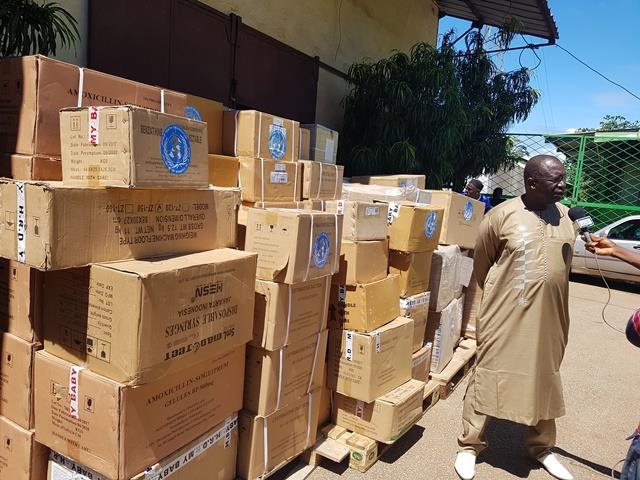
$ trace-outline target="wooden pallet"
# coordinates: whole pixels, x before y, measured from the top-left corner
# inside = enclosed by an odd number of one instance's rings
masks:
[[[441,385],[437,381],[431,380],[425,385],[423,400],[423,412],[425,413],[431,409],[440,399]]]
[[[446,399],[453,393],[458,386],[471,371],[475,365],[476,357],[476,344],[475,340],[469,339],[463,339],[457,348],[452,359],[442,372],[438,374],[431,374],[431,379],[440,385],[440,392],[439,399]]]

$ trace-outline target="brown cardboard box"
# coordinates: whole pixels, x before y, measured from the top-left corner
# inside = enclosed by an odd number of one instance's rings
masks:
[[[243,207],[250,208],[273,209],[295,209],[324,211],[324,200],[306,200],[286,202],[270,202],[272,201],[264,202],[243,202]]]
[[[47,464],[48,448],[35,441],[34,431],[26,430],[4,417],[0,416],[0,436],[3,446],[0,450],[0,478],[4,480],[47,480]]]
[[[335,274],[338,270],[341,235],[341,217],[336,214],[302,210],[274,209],[270,210],[250,209],[248,214],[245,250],[258,253],[257,279],[288,283],[296,283]]]
[[[430,304],[430,310],[437,312],[441,311],[455,298],[461,293],[460,276],[461,251],[457,245],[439,246],[437,250],[433,252],[432,265],[428,289],[431,293]]]
[[[281,201],[292,202],[300,199],[302,176],[302,168],[298,162],[278,161],[262,158],[240,157],[240,173],[239,182],[242,189],[242,201],[249,202]]]
[[[223,154],[240,157],[244,156],[251,157],[259,157],[276,160],[297,161],[299,157],[299,123],[295,121],[276,117],[269,114],[253,110],[245,110],[241,111],[224,111],[223,116]]]
[[[413,426],[422,415],[422,403],[425,383],[417,380],[411,379],[388,393],[377,398],[374,402],[367,403],[336,393],[334,400],[334,423],[356,433],[361,434],[378,441],[389,444],[394,443]]]
[[[411,376],[411,350],[413,331],[413,320],[401,317],[370,333],[359,333],[343,330],[330,331],[328,347],[328,364],[327,385],[331,390],[364,402],[371,402],[409,380]]]
[[[43,335],[42,302],[42,291],[44,280],[44,274],[36,269],[32,268],[17,261],[0,258],[0,330],[4,330],[29,342],[42,342]]]
[[[388,215],[389,225],[389,249],[407,252],[418,252],[433,251],[437,246],[443,219],[443,209],[429,205],[416,204],[409,202],[390,203]]]
[[[331,422],[332,398],[332,392],[326,387],[327,383],[327,369],[325,364],[322,386],[320,393],[320,405],[318,421],[318,428],[320,428]]]
[[[74,459],[108,478],[129,478],[173,453],[178,445],[186,445],[241,408],[242,402],[242,380],[244,373],[244,346],[217,358],[209,359],[195,366],[143,386],[133,387],[114,382],[87,369],[80,369],[72,364],[42,351],[36,353],[35,380],[35,411],[36,439],[53,450]]]
[[[5,58],[0,61],[0,82],[9,86],[0,90],[0,152],[13,152],[27,154],[41,154],[61,156],[59,112],[61,108],[94,105],[134,105],[161,111],[162,89],[121,78],[36,55],[32,56]],[[183,116],[186,105],[186,95],[164,89],[164,112]]]
[[[342,196],[343,200],[370,202],[379,202],[396,203],[405,201],[423,204],[429,204],[431,199],[431,195],[430,191],[418,189],[412,186],[404,187],[389,187],[377,185],[369,185],[354,183],[345,183],[343,186],[343,192]]]
[[[247,346],[247,356],[244,392],[244,402],[243,406],[246,411],[262,416],[266,416],[294,402],[302,396],[314,390],[323,386],[322,382],[324,374],[328,330],[324,330],[308,337],[301,339],[290,345],[274,351],[265,350],[258,347]]]
[[[149,480],[153,479],[182,480],[197,480],[206,478],[218,480],[234,480],[235,476],[238,441],[238,417],[235,413],[197,439],[155,464],[129,479],[132,480]],[[51,452],[48,464],[48,480],[111,480],[79,463],[67,457],[56,452]]]
[[[440,312],[429,312],[429,316],[425,336],[425,341],[433,344],[432,358],[431,363],[431,372],[440,373],[452,359],[454,350],[460,340],[462,319],[462,310],[464,303],[464,297],[453,300],[449,305]]]
[[[352,177],[352,182],[357,183],[390,187],[412,187],[424,190],[425,188],[426,179],[425,175],[403,174],[396,175],[366,176]]]
[[[223,117],[224,105],[219,102],[205,98],[187,94],[186,99],[187,104],[183,116],[195,120],[207,123],[208,153],[215,154],[221,154],[223,151],[222,146],[223,124]]]
[[[429,379],[432,351],[432,343],[427,343],[412,355],[412,379],[418,380],[426,383]]]
[[[388,323],[399,316],[400,311],[398,302],[399,292],[399,275],[390,275],[381,280],[367,284],[349,285],[332,285],[329,312],[329,328],[352,330],[362,332],[369,332]]]
[[[332,200],[339,199],[342,194],[342,185],[344,170],[344,166],[340,165],[330,165],[320,162],[301,160],[299,162],[303,168],[303,177],[302,198],[307,199],[315,199]]]
[[[62,181],[62,164],[59,157],[53,157],[33,155],[11,154],[2,154],[0,157],[0,177],[12,178],[19,180],[39,180]]]
[[[432,199],[431,203],[444,208],[444,222],[441,233],[439,243],[449,245],[458,245],[462,248],[474,249],[479,229],[480,224],[484,216],[484,212],[485,206],[483,202],[473,199],[455,192],[447,191],[436,191],[431,191]]]
[[[336,441],[338,443],[347,447],[349,451],[349,459],[348,463],[349,467],[363,473],[376,463],[379,457],[378,442],[365,436],[351,432],[344,428],[330,424],[323,428],[323,433],[326,437]]]
[[[244,345],[251,339],[254,303],[256,255],[231,249],[218,249],[199,253],[156,260],[136,260],[92,265],[86,268],[49,272],[45,280],[44,309],[47,314],[45,325],[45,351],[73,363],[84,366],[115,381],[135,385],[148,383]]]
[[[253,339],[249,344],[269,350],[275,350],[288,345],[295,345],[298,341],[321,331],[326,328],[330,285],[330,277],[323,277],[309,281],[293,284],[285,284],[260,280],[256,280],[255,308],[253,328]]]
[[[469,286],[464,289],[465,302],[463,307],[462,330],[462,335],[467,338],[476,338],[477,318],[483,291],[479,286],[473,273],[470,280]]]
[[[0,414],[27,430],[33,428],[33,400],[32,395],[33,373],[33,360],[36,350],[41,348],[40,344],[27,342],[9,333],[2,333],[1,338],[0,350],[2,354],[2,360],[0,366]]]
[[[409,297],[428,290],[433,252],[429,251],[425,252],[415,252],[411,253],[392,250],[389,253],[389,272],[400,275],[400,295],[403,297]]]
[[[311,154],[308,159],[318,161],[330,164],[336,164],[339,134],[335,131],[318,124],[304,124],[303,126],[310,130],[310,146]]]
[[[388,205],[381,203],[365,202],[342,200],[327,201],[325,205],[325,211],[343,215],[343,239],[355,241],[376,240],[382,240],[387,238],[387,223]]]
[[[340,265],[338,273],[333,276],[332,283],[342,285],[351,285],[366,284],[378,281],[386,278],[389,258],[388,242],[387,239],[382,240],[364,241],[352,241],[343,239],[341,245]]]
[[[239,192],[231,189],[174,190],[65,187],[59,183],[21,182],[0,179],[0,210],[6,213],[0,217],[0,256],[22,262],[43,270],[51,270],[83,266],[93,263],[187,253],[236,246],[236,218]]]
[[[299,158],[305,160],[311,160],[310,151],[310,136],[311,134],[309,129],[305,128],[300,128],[300,141],[299,154]]]
[[[222,187],[229,187],[233,188],[238,187],[238,183],[240,163],[238,158],[215,154],[209,154],[209,183],[215,186]]]
[[[209,168],[207,154],[207,124],[202,122],[132,106],[114,107],[87,107],[62,109],[60,115],[63,183],[70,186],[95,187],[99,186],[152,188],[156,187],[173,188],[183,187],[190,188],[208,187],[209,181]]]
[[[400,315],[407,318],[412,318],[414,322],[413,352],[415,352],[421,348],[422,348],[424,339],[428,316],[428,312],[430,297],[430,292],[424,292],[405,298],[400,298]]]

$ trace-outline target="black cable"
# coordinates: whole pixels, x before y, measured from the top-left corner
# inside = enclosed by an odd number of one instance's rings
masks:
[[[340,0],[340,2],[338,8],[338,23],[339,37],[338,42],[335,53],[334,60],[335,61],[337,60],[337,56],[341,45],[341,39],[342,41],[341,34],[341,12],[343,1],[344,0]]]
[[[612,84],[617,86],[638,100],[640,100],[640,96],[635,94],[622,85],[612,80],[606,76],[577,57],[572,53],[560,45],[556,43],[555,45],[559,48],[564,51],[577,61],[585,66],[604,79]]]

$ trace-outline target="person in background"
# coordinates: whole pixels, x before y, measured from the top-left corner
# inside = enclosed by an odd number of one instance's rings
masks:
[[[491,202],[488,196],[481,193],[484,187],[483,183],[477,179],[471,179],[465,187],[464,194],[469,197],[482,202],[485,204],[485,213],[492,208]]]
[[[491,199],[491,207],[495,207],[503,202],[504,202],[503,193],[503,189],[500,187],[496,187],[493,191]]]

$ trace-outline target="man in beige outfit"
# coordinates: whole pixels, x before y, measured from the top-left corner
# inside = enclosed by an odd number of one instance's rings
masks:
[[[552,476],[564,480],[573,480],[572,476],[550,451],[556,440],[555,419],[565,414],[559,367],[563,358],[569,330],[568,299],[569,275],[572,253],[577,231],[568,216],[568,208],[558,203],[563,198],[566,187],[564,166],[556,157],[541,155],[530,158],[524,170],[525,194],[505,202],[490,211],[482,223],[474,254],[474,269],[479,284],[484,290],[477,321],[477,364],[468,386],[463,407],[463,433],[458,440],[460,450],[456,458],[455,470],[463,480],[474,478],[476,455],[487,446],[484,432],[490,417],[505,419],[529,426],[525,442],[530,455],[541,463]]]

